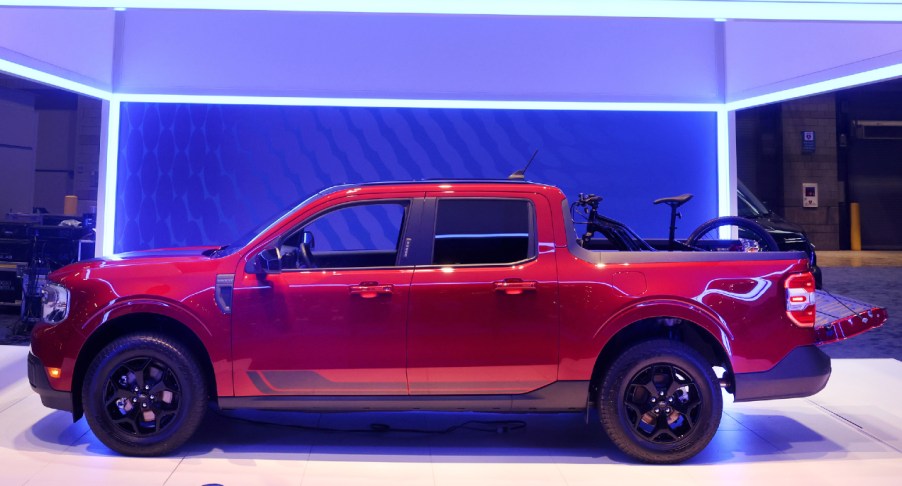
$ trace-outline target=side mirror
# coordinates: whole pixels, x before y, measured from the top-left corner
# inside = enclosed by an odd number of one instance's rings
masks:
[[[247,263],[245,270],[247,273],[251,273],[259,275],[272,274],[278,274],[282,271],[280,250],[277,248],[270,248],[262,251]]]

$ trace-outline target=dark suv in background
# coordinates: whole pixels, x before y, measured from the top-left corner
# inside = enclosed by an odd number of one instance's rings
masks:
[[[808,238],[803,228],[796,224],[787,221],[782,217],[767,208],[741,181],[737,181],[738,185],[738,215],[754,221],[766,229],[769,234],[774,238],[781,251],[804,251],[809,257],[817,288],[822,288],[822,275],[816,261],[815,247]]]

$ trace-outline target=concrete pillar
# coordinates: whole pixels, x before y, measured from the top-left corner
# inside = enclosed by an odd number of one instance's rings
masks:
[[[842,194],[841,185],[837,179],[838,169],[835,98],[833,92],[820,95],[784,102],[782,106],[784,209],[786,219],[803,226],[811,240],[819,250],[839,250],[839,204]],[[818,183],[818,208],[803,207],[802,183]],[[814,147],[806,146],[803,142],[803,132],[814,132]]]

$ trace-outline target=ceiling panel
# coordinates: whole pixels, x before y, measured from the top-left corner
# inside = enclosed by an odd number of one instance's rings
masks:
[[[4,8],[0,8],[0,58],[12,62],[104,90],[110,90],[113,70],[114,11],[110,9]]]
[[[573,18],[332,13],[128,10],[125,14],[116,92],[285,96],[580,101],[717,102],[721,99],[716,21],[702,20]]]

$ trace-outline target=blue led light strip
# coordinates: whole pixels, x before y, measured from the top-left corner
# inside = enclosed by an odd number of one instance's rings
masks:
[[[537,101],[469,100],[412,99],[283,97],[240,96],[183,95],[132,94],[117,93],[110,96],[121,102],[164,103],[228,104],[249,105],[369,107],[386,108],[426,108],[555,110],[602,111],[647,111],[712,112],[723,107],[718,103],[669,103],[585,102]]]
[[[118,158],[119,138],[120,102],[112,100],[104,102],[104,120],[106,124],[106,129],[101,131],[102,135],[101,146],[106,146],[106,151],[102,154],[98,174],[98,206],[95,252],[99,252],[97,256],[106,255],[112,255],[114,251],[115,228],[117,193]]]
[[[0,71],[41,83],[93,97],[103,99],[108,99],[113,95],[108,91],[104,90],[58,76],[50,74],[28,67],[8,61],[0,58]]]
[[[782,90],[758,96],[754,96],[726,103],[723,107],[731,111],[753,107],[823,93],[895,78],[902,77],[902,63],[858,73],[798,87]]]

